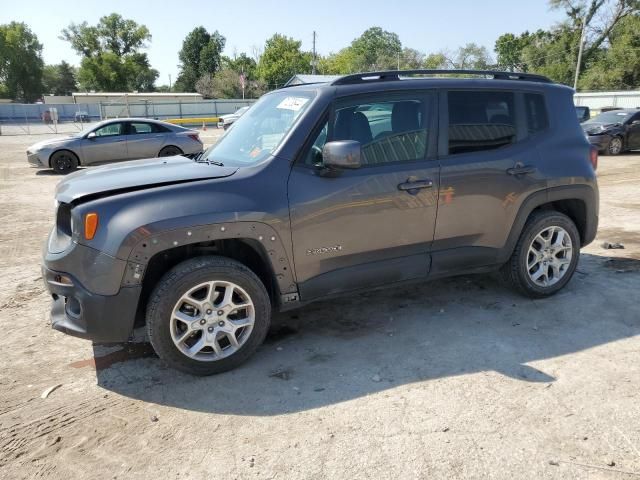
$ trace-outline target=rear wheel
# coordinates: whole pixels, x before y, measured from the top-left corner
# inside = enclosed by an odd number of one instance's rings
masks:
[[[580,238],[576,227],[572,220],[564,214],[554,211],[540,211],[533,214],[526,223],[510,260],[503,266],[502,271],[503,276],[508,283],[525,295],[534,298],[542,298],[555,294],[569,282],[577,266],[580,252]]]
[[[50,160],[50,164],[52,168],[56,173],[63,174],[67,174],[76,169],[79,163],[76,155],[69,151],[63,150],[54,153]]]
[[[621,137],[613,137],[611,140],[607,149],[607,154],[612,156],[619,155],[623,150],[623,142]]]
[[[162,148],[158,156],[161,157],[166,157],[173,156],[182,155],[183,153],[181,149],[175,146],[167,146],[163,148]]]
[[[179,370],[196,375],[209,375],[219,373],[235,368],[249,358],[264,340],[270,323],[271,307],[267,291],[258,277],[244,265],[228,258],[208,256],[195,258],[177,265],[162,278],[151,295],[147,310],[147,331],[151,342],[157,354],[171,366]]]

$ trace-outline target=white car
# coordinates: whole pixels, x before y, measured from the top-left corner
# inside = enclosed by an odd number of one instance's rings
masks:
[[[239,109],[234,113],[220,116],[217,126],[219,128],[227,129],[239,118],[251,107],[246,106]]]

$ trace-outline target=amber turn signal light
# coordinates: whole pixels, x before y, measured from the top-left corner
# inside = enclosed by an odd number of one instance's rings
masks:
[[[92,240],[94,237],[98,227],[98,214],[93,212],[85,214],[84,231],[85,239]]]

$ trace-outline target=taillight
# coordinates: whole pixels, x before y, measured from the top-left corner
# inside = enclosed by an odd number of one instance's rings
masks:
[[[84,227],[84,231],[85,239],[90,240],[94,238],[96,231],[98,227],[98,213],[92,212],[85,215]]]
[[[591,146],[590,151],[590,161],[592,165],[594,170],[597,170],[598,164],[598,151],[596,147]]]
[[[201,141],[198,134],[188,134],[188,137],[195,141],[200,142],[202,142]]]

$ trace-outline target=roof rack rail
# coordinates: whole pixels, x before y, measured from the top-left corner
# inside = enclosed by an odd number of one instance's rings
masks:
[[[536,74],[487,70],[464,70],[418,69],[416,70],[398,70],[369,72],[347,75],[334,80],[330,85],[344,85],[360,83],[370,81],[385,81],[400,80],[402,76],[409,75],[467,75],[488,76],[494,79],[507,80],[520,80],[544,83],[553,83],[553,81],[547,77]]]

